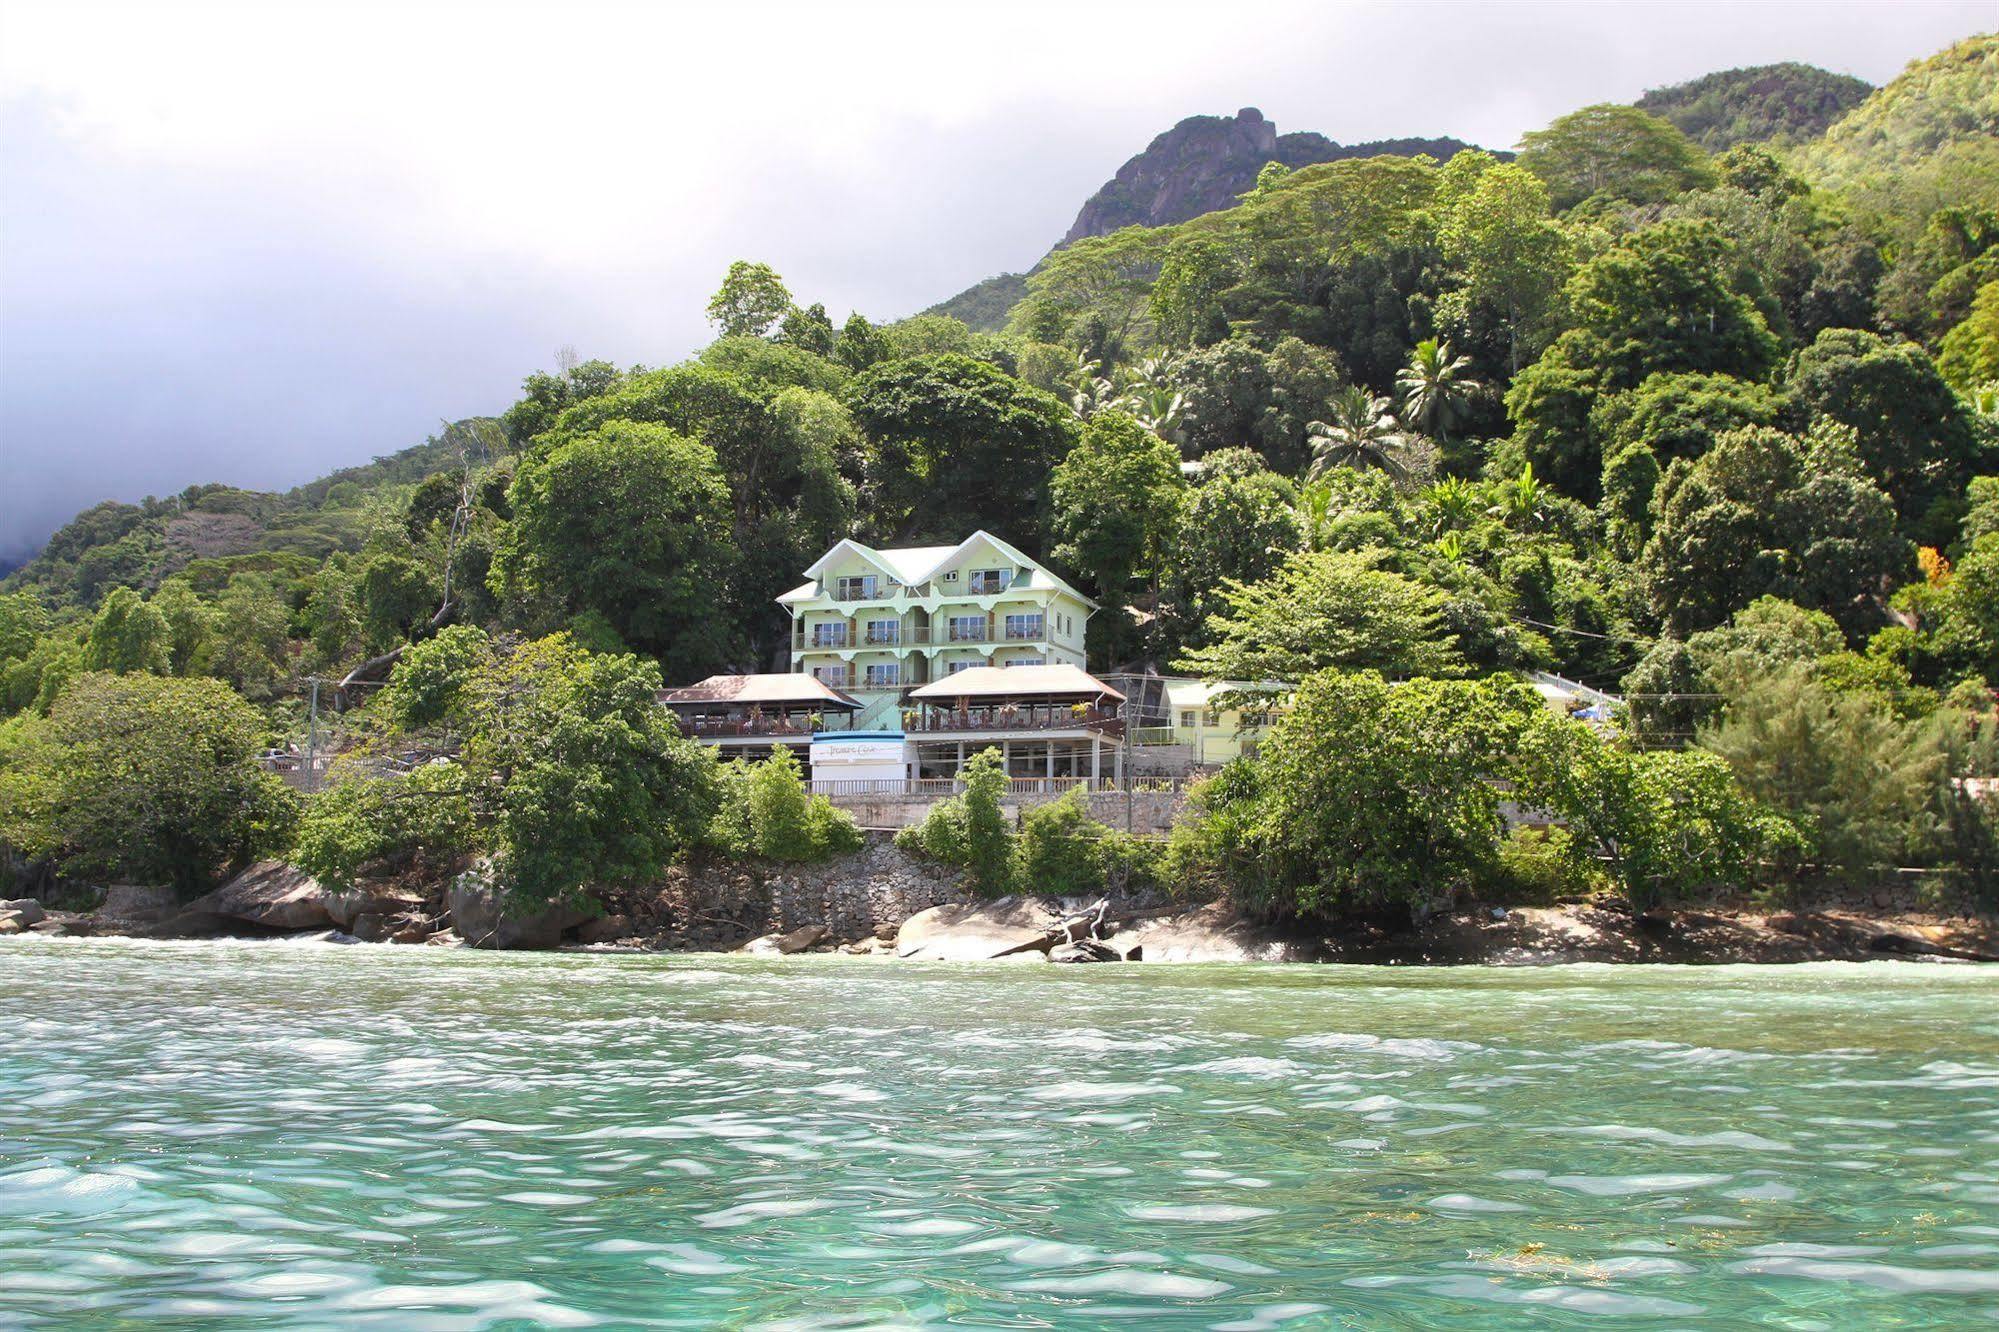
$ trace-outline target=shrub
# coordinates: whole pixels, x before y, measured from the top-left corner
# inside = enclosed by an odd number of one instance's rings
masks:
[[[961,868],[967,863],[964,802],[961,797],[953,797],[935,803],[921,822],[901,828],[894,837],[895,845],[902,851]]]
[[[310,798],[300,822],[293,850],[293,862],[319,880],[345,888],[370,872],[383,873],[414,863],[440,867],[471,848],[471,816],[463,772],[455,763],[427,764],[407,773],[377,779],[355,778]]]
[[[852,817],[834,806],[826,796],[807,794],[795,756],[787,749],[779,748],[763,763],[751,765],[738,760],[720,765],[719,806],[709,828],[709,842],[728,854],[796,862],[817,861],[859,849],[862,839]]]
[[[1016,858],[1016,879],[1023,891],[1056,896],[1096,895],[1104,889],[1106,877],[1106,843],[1111,830],[1090,816],[1082,789],[1074,789],[1056,800],[1029,810],[1022,819]]]
[[[1557,827],[1542,829],[1523,827],[1513,829],[1499,847],[1497,870],[1488,888],[1495,897],[1512,905],[1551,905],[1562,898],[1587,895],[1604,885],[1602,875],[1590,872],[1567,830]]]
[[[201,891],[225,871],[285,845],[298,809],[295,795],[256,761],[265,723],[255,709],[218,680],[89,673],[64,682],[48,716],[17,719],[0,741],[0,840],[27,855],[53,857],[62,873],[104,880],[173,885],[186,896]]]
[[[989,748],[970,758],[961,773],[965,793],[935,804],[921,823],[899,831],[895,844],[902,849],[967,871],[974,888],[985,895],[998,896],[1013,890],[1015,877],[1013,849],[1001,801],[1007,782],[1000,751]]]

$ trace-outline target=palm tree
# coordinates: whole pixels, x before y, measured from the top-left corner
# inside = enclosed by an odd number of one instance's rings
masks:
[[[1467,402],[1483,385],[1466,374],[1472,363],[1468,356],[1454,356],[1449,343],[1426,338],[1415,346],[1408,365],[1398,374],[1397,385],[1402,394],[1403,418],[1426,434],[1440,441],[1448,440],[1449,429],[1461,420]]]
[[[1393,414],[1390,401],[1352,384],[1333,397],[1328,421],[1309,421],[1307,428],[1313,462],[1307,478],[1315,481],[1333,467],[1378,468],[1399,483],[1411,478],[1416,451],[1415,442]]]

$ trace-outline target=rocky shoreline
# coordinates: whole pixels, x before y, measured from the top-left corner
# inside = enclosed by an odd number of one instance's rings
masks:
[[[1182,962],[1327,962],[1430,965],[1544,965],[1573,962],[1756,963],[1893,958],[1964,962],[1999,962],[1999,915],[1967,911],[1940,915],[1891,901],[1842,899],[1784,910],[1728,901],[1636,912],[1618,900],[1571,901],[1549,906],[1456,905],[1415,922],[1352,921],[1332,930],[1255,920],[1224,902],[1183,903],[1152,896],[1113,896],[1094,901],[1021,896],[985,901],[974,898],[948,872],[904,854],[884,839],[827,865],[806,868],[727,862],[678,867],[658,886],[609,894],[602,907],[554,907],[530,915],[508,910],[484,866],[475,864],[428,886],[395,880],[333,890],[280,861],[260,863],[204,897],[182,904],[165,889],[119,886],[104,889],[90,911],[64,911],[30,898],[0,902],[0,937],[303,938],[348,943],[632,952],[734,952],[773,957],[832,952],[918,961]]]

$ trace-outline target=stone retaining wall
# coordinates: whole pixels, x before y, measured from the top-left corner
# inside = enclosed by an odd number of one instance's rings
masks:
[[[1164,836],[1187,803],[1185,791],[1154,792],[1092,792],[1088,798],[1091,816],[1112,827],[1144,836]],[[828,797],[834,805],[850,813],[862,828],[892,830],[920,823],[939,799],[920,796],[865,794],[841,794]],[[1016,825],[1024,810],[1060,798],[1047,793],[1008,793],[1001,800]]]

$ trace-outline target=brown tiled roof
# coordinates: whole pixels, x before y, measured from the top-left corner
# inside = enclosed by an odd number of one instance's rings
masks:
[[[823,706],[859,710],[865,705],[844,692],[830,687],[816,677],[802,673],[714,675],[694,685],[661,691],[659,701],[666,705],[705,704],[726,704],[788,706]]]
[[[1124,699],[1122,693],[1073,665],[1055,664],[1037,666],[973,667],[948,675],[912,691],[911,698],[924,701],[945,701],[963,698],[994,697],[1071,697]]]

